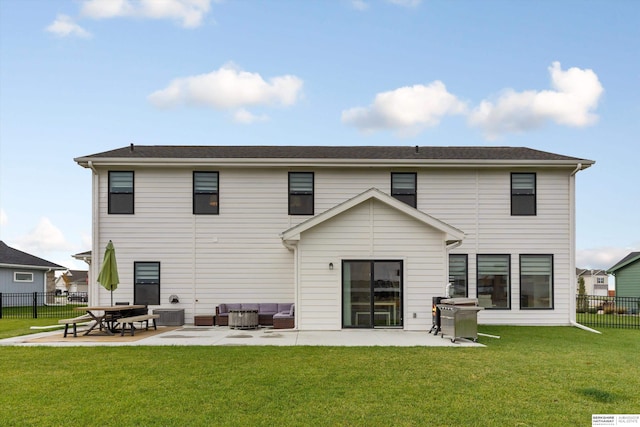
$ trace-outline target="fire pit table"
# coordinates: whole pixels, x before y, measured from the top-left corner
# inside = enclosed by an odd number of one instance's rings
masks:
[[[258,310],[251,310],[233,309],[229,311],[228,324],[229,328],[234,329],[256,329],[259,323]]]

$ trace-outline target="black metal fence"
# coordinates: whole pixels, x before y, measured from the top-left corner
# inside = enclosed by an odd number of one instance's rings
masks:
[[[576,299],[576,321],[581,324],[587,326],[602,327],[625,328],[636,328],[640,329],[640,297],[617,297],[586,295],[578,295]]]
[[[5,318],[56,318],[75,317],[82,314],[74,308],[88,305],[87,300],[86,293],[78,293],[67,295],[61,295],[54,292],[33,292],[31,293],[0,293],[0,319]]]

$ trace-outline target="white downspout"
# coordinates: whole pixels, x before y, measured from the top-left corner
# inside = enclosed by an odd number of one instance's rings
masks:
[[[299,295],[298,289],[299,285],[299,266],[298,251],[297,244],[293,244],[286,242],[288,241],[283,240],[283,243],[286,248],[293,251],[294,261],[294,300],[295,308],[294,325],[294,329],[298,329],[298,313],[300,312]]]
[[[50,268],[45,272],[44,277],[43,290],[46,296],[47,292],[47,277],[48,273],[52,271],[54,269]],[[55,285],[54,287],[54,292],[55,290]],[[55,284],[55,281],[54,282]]]
[[[601,333],[576,322],[576,286],[575,273],[576,269],[575,265],[576,245],[576,223],[575,200],[575,176],[583,167],[582,163],[578,163],[575,169],[571,172],[569,185],[570,197],[570,221],[571,225],[570,234],[570,263],[569,267],[570,269],[569,275],[570,279],[569,294],[570,300],[569,308],[570,312],[569,317],[569,321],[572,326],[594,333]]]
[[[601,332],[578,323],[574,320],[572,320],[571,323],[572,326],[594,333],[601,334]]]
[[[93,171],[92,178],[92,256],[92,260],[100,255],[98,251],[99,237],[100,211],[99,208],[99,191],[100,187],[99,180],[99,174],[90,159],[87,163],[89,168]],[[90,280],[89,284],[91,292],[89,292],[89,305],[98,305],[99,299],[98,294],[100,287],[96,286],[97,278],[93,263],[89,266],[90,273],[89,280]]]
[[[583,167],[582,163],[578,163],[575,169],[570,173],[570,196],[571,202],[570,211],[572,228],[571,229],[570,268],[571,270],[570,277],[574,278],[576,269],[575,266],[575,179],[574,177]],[[594,333],[600,334],[601,332],[580,324],[576,322],[576,281],[571,279],[570,294],[570,324],[575,327]]]

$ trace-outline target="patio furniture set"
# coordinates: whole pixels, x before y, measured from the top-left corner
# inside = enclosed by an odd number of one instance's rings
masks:
[[[223,303],[216,307],[215,316],[195,316],[194,320],[195,326],[227,326],[233,329],[254,329],[260,326],[271,326],[275,329],[291,329],[295,327],[295,304],[291,303]],[[93,321],[89,328],[83,335],[88,335],[97,328],[106,335],[115,335],[118,331],[122,337],[127,330],[134,336],[136,323],[145,324],[145,329],[149,330],[149,321],[152,321],[153,328],[157,330],[156,319],[160,318],[160,314],[150,314],[148,308],[143,305],[127,305],[117,304],[112,306],[77,307],[76,310],[85,311],[86,314],[73,318],[58,320],[59,324],[65,324],[64,335],[65,339],[69,332],[69,326],[73,327],[73,336],[77,338],[77,324]]]
[[[222,326],[228,326],[235,329],[252,329],[261,326],[273,326],[274,329],[290,329],[295,327],[295,304],[291,303],[222,303],[216,307],[216,313],[215,317],[217,325]]]
[[[145,328],[148,330],[150,319],[154,328],[157,329],[156,320],[160,316],[156,314],[150,314],[147,307],[143,305],[127,305],[102,306],[84,307],[77,307],[76,310],[85,311],[86,314],[73,318],[59,320],[58,324],[65,324],[64,337],[67,338],[69,326],[73,325],[73,336],[77,338],[77,324],[82,322],[93,321],[93,323],[83,335],[88,335],[97,328],[101,332],[107,335],[115,335],[118,331],[122,337],[128,328],[132,337],[136,328],[134,323],[146,324]]]

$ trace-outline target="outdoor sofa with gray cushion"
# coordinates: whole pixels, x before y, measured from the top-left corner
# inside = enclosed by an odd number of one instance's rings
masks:
[[[220,326],[228,326],[228,321],[229,311],[238,309],[243,310],[258,310],[258,321],[259,325],[266,326],[274,325],[274,317],[282,313],[284,316],[293,318],[293,303],[221,303],[216,308],[216,324]]]

